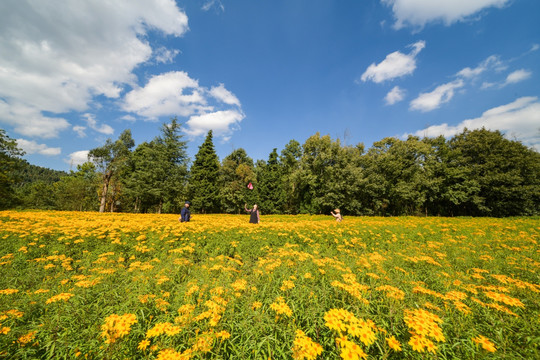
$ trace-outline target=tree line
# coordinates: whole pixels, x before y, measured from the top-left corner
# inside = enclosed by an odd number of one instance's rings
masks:
[[[404,215],[447,216],[524,216],[540,214],[540,154],[517,141],[505,138],[501,132],[483,129],[465,130],[449,139],[443,137],[425,138],[410,136],[405,140],[389,137],[376,142],[367,150],[363,144],[352,146],[342,144],[339,139],[317,133],[307,139],[303,145],[292,139],[280,152],[274,148],[266,160],[252,160],[243,148],[236,149],[220,161],[215,151],[211,130],[192,161],[187,154],[187,142],[181,133],[181,124],[175,119],[163,124],[159,136],[136,146],[128,128],[116,140],[108,139],[104,145],[89,151],[88,161],[67,174],[45,169],[30,171],[31,165],[20,159],[24,152],[0,128],[0,208],[28,208],[88,211],[178,213],[186,200],[191,201],[192,213],[241,213],[245,205],[257,203],[263,214],[327,214],[337,206],[346,215],[399,216]]]

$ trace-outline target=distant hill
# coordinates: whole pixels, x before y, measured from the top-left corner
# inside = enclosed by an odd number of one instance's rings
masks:
[[[14,173],[14,174],[18,180],[15,186],[23,186],[27,184],[41,181],[47,184],[51,184],[59,181],[62,176],[68,175],[68,173],[64,171],[55,170],[34,165],[30,164],[25,160],[21,159],[18,169]]]

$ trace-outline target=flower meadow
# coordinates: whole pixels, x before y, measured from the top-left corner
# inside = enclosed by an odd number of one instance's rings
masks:
[[[259,225],[249,224],[247,215],[195,215],[190,223],[179,223],[176,215],[87,213],[83,212],[0,211],[0,358],[19,359],[446,359],[540,359],[540,246],[540,218],[400,218],[348,217],[338,224],[329,216],[263,216]]]

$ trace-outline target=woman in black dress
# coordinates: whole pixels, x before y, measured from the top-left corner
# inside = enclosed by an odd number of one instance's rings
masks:
[[[245,211],[250,213],[250,223],[257,224],[260,222],[260,213],[258,209],[257,204],[254,204],[253,209],[247,209],[247,204],[245,204]]]

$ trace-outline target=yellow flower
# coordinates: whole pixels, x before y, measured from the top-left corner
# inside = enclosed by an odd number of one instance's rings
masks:
[[[278,315],[282,314],[290,317],[293,313],[289,306],[284,301],[283,297],[278,297],[275,302],[270,305],[270,308],[275,311]]]
[[[494,344],[487,338],[481,335],[478,336],[472,339],[474,342],[482,346],[483,349],[489,352],[495,352],[496,350],[496,348]]]
[[[129,334],[132,325],[138,322],[135,314],[127,314],[121,315],[112,314],[106,318],[104,323],[101,327],[102,333],[102,337],[104,337],[107,344],[114,343],[118,339],[123,337]]]
[[[0,290],[0,295],[5,294],[3,295],[8,295],[13,294],[19,292],[19,290],[17,289],[11,289],[7,288],[9,289]]]
[[[46,305],[47,304],[60,301],[63,300],[63,301],[67,301],[72,297],[75,295],[71,293],[61,293],[50,298],[46,301]]]
[[[139,342],[137,349],[138,348],[140,350],[146,350],[146,348],[150,345],[150,341],[146,339]]]
[[[223,340],[230,338],[231,334],[228,332],[226,331],[223,331],[215,333],[216,338],[221,338]]]
[[[298,360],[306,359],[308,360],[312,360],[316,359],[318,355],[322,353],[323,349],[321,345],[315,342],[313,342],[311,338],[305,335],[305,333],[301,330],[296,330],[296,336],[294,341],[292,350],[293,352],[293,359]]]
[[[254,310],[258,309],[262,307],[262,303],[258,301],[254,301],[256,302],[253,302],[251,306],[253,310]]]
[[[36,335],[37,331],[32,331],[18,338],[18,342],[23,346],[31,341],[35,338],[35,333]]]
[[[392,350],[397,351],[402,351],[401,345],[397,339],[393,336],[386,338],[386,340],[388,345]]]

